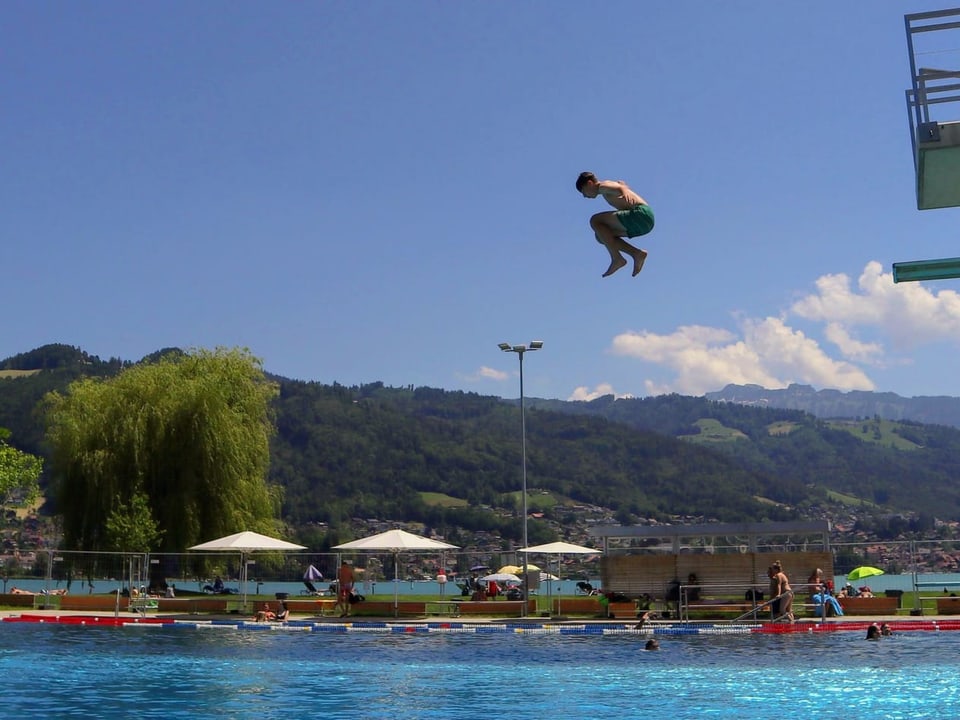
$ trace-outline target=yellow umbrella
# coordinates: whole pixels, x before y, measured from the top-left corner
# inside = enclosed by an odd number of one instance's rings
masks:
[[[518,574],[522,574],[523,570],[522,566],[514,565],[505,565],[498,570],[499,573]],[[527,567],[529,571],[533,571],[540,572],[542,568],[532,563],[528,563]]]

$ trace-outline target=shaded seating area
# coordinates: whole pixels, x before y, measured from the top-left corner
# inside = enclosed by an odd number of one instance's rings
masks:
[[[829,549],[829,524],[824,521],[791,521],[787,522],[730,524],[718,523],[683,526],[609,526],[593,528],[591,535],[604,539],[604,553],[601,559],[602,592],[618,592],[635,601],[646,600],[654,616],[660,614],[666,618],[686,620],[749,617],[759,620],[770,620],[770,605],[761,600],[769,589],[768,566],[780,560],[795,592],[794,611],[805,609],[813,616],[812,590],[805,581],[815,569],[822,568],[828,578],[833,575],[833,556]],[[814,549],[800,551],[766,550],[764,544],[774,537],[776,544]]]

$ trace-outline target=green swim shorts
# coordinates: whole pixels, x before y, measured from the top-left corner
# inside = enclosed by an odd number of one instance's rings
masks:
[[[644,235],[650,232],[654,226],[654,214],[650,205],[640,204],[626,210],[616,211],[615,215],[619,221],[627,231],[627,237],[632,238]]]

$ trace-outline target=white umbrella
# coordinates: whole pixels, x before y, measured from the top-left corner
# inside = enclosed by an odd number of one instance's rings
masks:
[[[413,534],[400,529],[395,529],[386,532],[334,546],[332,549],[362,551],[388,551],[394,554],[395,576],[394,580],[395,600],[395,616],[398,616],[398,556],[401,551],[411,552],[416,551],[431,551],[451,549],[459,549],[454,545]]]
[[[239,552],[241,557],[240,576],[240,582],[243,606],[246,607],[246,591],[247,571],[246,554],[250,552],[277,550],[298,550],[307,549],[303,546],[249,531],[245,531],[190,547],[189,550],[202,551],[226,551]]]
[[[520,577],[514,574],[498,572],[483,577],[480,579],[486,582],[493,581],[499,583],[515,582],[518,583],[522,582]]]
[[[558,574],[562,555],[567,554],[598,554],[603,552],[593,548],[560,541],[520,549],[519,552],[529,553],[556,554],[558,557]],[[558,596],[558,614],[560,614],[560,606],[561,600]]]
[[[565,542],[554,542],[541,545],[524,548],[520,549],[519,552],[530,553],[555,554],[599,554],[603,551],[596,549]]]

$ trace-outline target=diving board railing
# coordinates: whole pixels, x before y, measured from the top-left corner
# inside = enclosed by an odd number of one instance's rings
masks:
[[[751,622],[773,622],[782,619],[773,615],[773,604],[785,597],[787,593],[765,600],[756,599],[758,594],[765,591],[766,586],[753,586],[747,590],[755,591],[748,600],[742,584],[699,584],[695,585],[681,584],[679,590],[679,600],[677,606],[677,616],[680,621],[686,623],[694,622],[690,612],[703,612],[710,613],[743,611],[738,615],[729,619],[724,618],[722,622],[736,623]],[[816,603],[800,601],[801,593],[811,596],[816,593],[823,593],[823,586],[816,584],[797,584],[792,587],[794,610],[810,611],[814,618],[821,622],[827,620],[827,602]],[[738,596],[745,598],[739,601]]]
[[[960,102],[960,56],[957,52],[960,45],[960,8],[904,15],[912,87],[905,92],[916,178],[917,209],[928,209],[960,206],[960,108],[951,117],[942,106]],[[927,56],[936,63],[955,67],[925,67],[921,65],[921,56]],[[931,106],[938,106],[941,118],[935,119],[931,113]],[[946,58],[952,52],[954,57]]]

